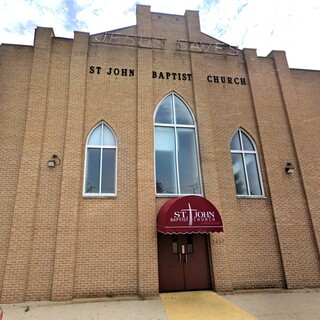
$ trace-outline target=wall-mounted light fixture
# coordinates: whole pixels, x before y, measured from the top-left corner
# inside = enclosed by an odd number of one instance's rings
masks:
[[[47,163],[48,167],[52,167],[52,168],[56,166],[54,165],[60,165],[61,161],[59,157],[57,156],[59,155],[53,154],[51,158],[52,159],[49,159]]]
[[[294,173],[295,170],[293,164],[291,163],[287,163],[285,167],[285,171],[287,174],[291,174]]]

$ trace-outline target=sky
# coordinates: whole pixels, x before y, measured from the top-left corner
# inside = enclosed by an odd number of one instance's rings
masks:
[[[137,4],[151,5],[151,12],[157,12],[184,15],[185,10],[195,10],[199,11],[202,32],[240,49],[247,48],[256,48],[259,56],[266,56],[273,50],[285,50],[290,68],[309,69],[320,70],[320,0],[179,0],[142,0],[138,1],[130,0],[0,0],[0,43],[7,43],[33,45],[34,31],[37,26],[46,27],[52,27],[56,37],[74,38],[74,31],[82,31],[94,34],[136,24],[135,8]]]

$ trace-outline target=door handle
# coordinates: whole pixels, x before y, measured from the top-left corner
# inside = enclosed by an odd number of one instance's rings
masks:
[[[179,258],[179,262],[187,263],[188,261],[188,255],[185,253],[181,253],[179,252],[178,254]]]
[[[187,254],[185,249],[185,245],[182,245],[181,248],[181,252],[178,253],[179,258],[179,262],[187,263],[188,261],[188,254]]]
[[[179,253],[179,258],[180,262],[187,263],[187,259],[188,261],[186,250],[185,245],[182,245],[181,248],[181,253]]]

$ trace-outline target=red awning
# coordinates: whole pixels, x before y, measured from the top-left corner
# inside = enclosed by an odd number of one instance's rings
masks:
[[[200,196],[196,196],[192,195],[179,198],[175,198],[170,200],[163,205],[158,214],[157,225],[157,231],[166,234],[175,234],[202,233],[223,232],[223,225],[221,217],[218,211],[212,203],[206,199]]]

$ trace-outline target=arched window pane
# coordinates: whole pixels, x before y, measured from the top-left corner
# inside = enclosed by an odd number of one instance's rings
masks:
[[[88,193],[98,193],[99,191],[100,169],[100,156],[101,152],[100,149],[91,148],[87,150],[87,164],[86,173],[85,192]]]
[[[88,142],[88,145],[101,145],[101,135],[102,125],[99,125],[99,126],[95,128],[93,132],[91,133],[90,138]]]
[[[173,122],[173,111],[172,100],[172,96],[170,95],[163,100],[159,106],[156,113],[155,120],[156,123],[163,123],[172,124]]]
[[[232,138],[231,143],[231,155],[232,159],[234,176],[236,188],[237,195],[244,195],[259,196],[263,195],[263,190],[259,168],[258,157],[255,146],[253,142],[246,133],[239,129]]]
[[[233,169],[235,182],[236,187],[236,191],[238,195],[248,195],[248,191],[247,189],[245,176],[244,167],[242,156],[241,154],[232,154]]]
[[[171,94],[163,100],[158,107],[155,113],[155,156],[156,178],[156,194],[201,194],[202,192],[198,149],[195,124],[192,113],[186,104],[178,97],[174,94]]]
[[[176,123],[179,124],[193,125],[193,119],[191,114],[189,110],[186,106],[181,99],[176,96],[174,96],[175,105],[176,119]]]
[[[247,151],[253,151],[255,150],[253,145],[252,143],[245,133],[242,132],[242,139],[243,145],[243,149]]]
[[[159,151],[165,151],[174,152],[175,150],[175,141],[174,132],[173,128],[163,127],[156,127],[155,132],[155,149]]]
[[[261,195],[262,193],[259,176],[259,173],[257,165],[256,156],[253,154],[246,154],[245,157],[246,161],[246,165],[249,183],[250,189],[250,195]]]
[[[193,128],[189,129],[178,128],[177,132],[178,140],[178,153],[180,185],[181,193],[186,194],[198,194],[200,191],[200,179],[198,169],[198,165],[197,152],[196,145],[195,132]]]
[[[241,150],[240,139],[240,137],[239,132],[236,132],[233,137],[231,141],[231,150]]]
[[[116,151],[113,149],[103,149],[102,160],[102,180],[101,193],[113,193],[115,192],[114,188],[115,184],[115,165]]]
[[[89,135],[86,149],[86,159],[85,163],[86,165],[84,187],[84,194],[97,195],[114,195],[116,191],[116,139],[113,133],[109,127],[103,123],[100,123]]]
[[[176,157],[174,129],[173,128],[159,127],[155,129],[155,147],[156,169],[156,187],[157,193],[177,194],[176,164]]]
[[[105,125],[103,125],[103,140],[102,144],[104,145],[115,146],[116,144],[114,136],[110,129]]]

